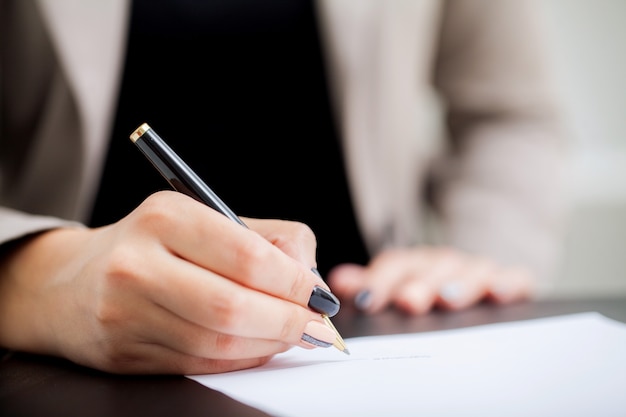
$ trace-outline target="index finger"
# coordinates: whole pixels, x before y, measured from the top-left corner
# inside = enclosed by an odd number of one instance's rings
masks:
[[[310,267],[316,267],[316,259],[315,255],[317,244],[315,236],[310,227],[301,222],[271,219],[264,219],[242,218],[249,227],[261,235],[272,244],[291,257]]]
[[[154,231],[163,245],[174,254],[189,261],[250,288],[305,306],[310,305],[312,294],[321,293],[315,287],[328,288],[321,278],[313,273],[310,267],[284,253],[258,233],[232,221],[220,213],[184,195],[174,192],[163,192],[150,198],[143,204],[143,219]],[[334,315],[337,311],[329,311],[329,315]],[[331,304],[325,307],[335,309]]]

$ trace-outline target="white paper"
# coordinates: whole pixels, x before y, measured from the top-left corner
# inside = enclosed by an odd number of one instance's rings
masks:
[[[496,416],[553,417],[568,416],[626,416],[626,324],[608,318],[597,313],[582,313],[573,315],[480,326],[462,329],[404,335],[376,336],[345,339],[351,355],[346,355],[333,348],[309,350],[295,348],[277,356],[262,367],[216,375],[187,376],[195,381],[272,415],[288,417],[355,416]]]

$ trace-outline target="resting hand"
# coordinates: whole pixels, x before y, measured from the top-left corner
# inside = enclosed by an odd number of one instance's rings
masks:
[[[188,197],[176,192],[161,192],[150,197],[129,215],[113,225],[95,229],[59,229],[43,233],[28,240],[4,258],[0,266],[0,345],[11,349],[62,356],[80,364],[115,373],[172,373],[183,374],[220,372],[256,366],[294,345],[313,348],[301,338],[304,332],[327,342],[334,341],[334,332],[324,325],[320,315],[307,308],[313,287],[329,288],[309,268],[315,264],[315,239],[309,228],[299,223],[283,221],[245,219],[248,229]]]
[[[487,259],[471,255],[451,248],[427,247],[417,247],[408,249],[395,249],[384,252],[377,256],[365,267],[352,264],[345,264],[335,267],[328,275],[328,281],[335,295],[344,300],[354,300],[357,307],[368,313],[374,313],[392,305],[409,314],[415,315],[425,313],[436,307],[453,310],[466,308],[485,299],[500,303],[507,303],[530,297],[533,291],[534,280],[528,272],[522,269],[499,265]]]

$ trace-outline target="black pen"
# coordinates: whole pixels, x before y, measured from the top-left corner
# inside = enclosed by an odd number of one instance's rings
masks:
[[[131,141],[135,144],[153,165],[176,191],[183,193],[209,206],[239,224],[247,228],[247,226],[212,190],[165,142],[147,123],[143,123],[130,136]],[[339,310],[339,301],[332,293],[317,285],[312,292],[308,306],[315,311],[321,314],[325,322],[336,333],[335,347],[345,353],[350,354],[342,338],[330,320]],[[313,268],[313,272],[318,275],[317,270]]]

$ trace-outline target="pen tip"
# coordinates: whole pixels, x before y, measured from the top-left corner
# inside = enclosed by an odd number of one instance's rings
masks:
[[[350,353],[348,349],[346,348],[344,348],[343,351],[345,354],[350,355]]]

